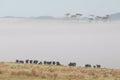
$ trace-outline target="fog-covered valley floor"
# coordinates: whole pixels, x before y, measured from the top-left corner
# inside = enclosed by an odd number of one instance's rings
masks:
[[[63,64],[67,65],[70,62],[76,62],[78,66],[82,66],[85,64],[100,64],[104,67],[116,68],[120,68],[120,22],[105,22],[107,23],[102,22],[94,23],[96,22],[91,23],[85,22],[81,22],[54,20],[43,20],[23,19],[18,20],[12,19],[0,19],[0,61],[15,61],[16,59],[20,59],[24,60],[27,59],[31,59],[35,60],[35,59],[43,61],[45,60],[52,61],[59,61]]]

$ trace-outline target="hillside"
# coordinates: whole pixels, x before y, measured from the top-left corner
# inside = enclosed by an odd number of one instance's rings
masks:
[[[116,14],[111,14],[111,20],[120,20],[120,13],[114,13]]]
[[[33,17],[35,16],[27,17],[22,17],[8,16],[3,16],[5,17],[0,17],[2,19],[38,19],[45,20],[43,19],[54,20],[66,20],[65,16],[60,18],[61,17],[48,16],[39,16]],[[120,13],[113,13],[115,14],[110,14],[111,17],[109,18],[114,21],[119,20],[120,20]],[[88,16],[84,17],[80,17],[82,18],[80,20],[84,21],[88,21],[89,16],[88,18]],[[96,16],[97,16],[97,15],[96,14]]]
[[[26,64],[10,63],[5,63],[1,62],[0,65],[0,80],[120,80],[120,70],[115,69],[115,70],[111,69],[99,68],[101,69],[88,68],[80,67],[76,67],[60,66],[56,66],[40,65]]]

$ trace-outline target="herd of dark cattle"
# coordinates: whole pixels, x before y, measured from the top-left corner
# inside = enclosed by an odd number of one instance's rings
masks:
[[[24,63],[29,64],[33,64],[46,65],[53,65],[62,66],[60,62],[58,61],[45,61],[41,62],[43,61],[33,60],[24,60],[26,61],[20,60],[16,60],[16,63],[22,63],[23,64]],[[89,64],[85,64],[85,67],[88,68],[93,68],[91,67],[96,68],[101,68],[101,65],[96,64],[98,65],[93,65],[93,66]],[[76,63],[72,62],[71,62],[67,65],[70,66],[76,66]]]

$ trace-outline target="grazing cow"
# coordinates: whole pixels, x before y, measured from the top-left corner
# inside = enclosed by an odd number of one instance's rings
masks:
[[[48,62],[44,61],[44,65],[48,64],[46,63]]]
[[[20,60],[19,63],[24,63],[24,61]]]
[[[71,62],[67,65],[70,66],[76,66],[76,63],[73,63]]]
[[[28,64],[29,62],[29,60],[24,61]]]
[[[20,60],[16,60],[16,63],[24,63],[24,61]]]
[[[101,68],[101,65],[96,65],[97,68]]]
[[[16,60],[16,63],[19,63],[19,60]]]
[[[85,67],[87,68],[91,68],[91,65],[90,64],[86,64]]]
[[[60,62],[56,62],[56,65],[59,66],[61,65]]]
[[[56,63],[57,62],[53,61],[52,64],[55,65]]]
[[[33,62],[33,60],[30,60],[30,64],[34,63]]]
[[[93,67],[94,68],[96,68],[95,64]]]
[[[46,63],[48,64],[46,65],[51,65],[53,63],[50,61]]]
[[[34,64],[38,64],[38,60],[34,60],[33,62]]]
[[[37,63],[40,64],[42,65],[42,62]]]

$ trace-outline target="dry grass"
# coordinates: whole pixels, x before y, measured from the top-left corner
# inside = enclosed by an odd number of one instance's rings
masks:
[[[120,80],[120,70],[116,69],[112,70],[114,69],[107,69],[103,68],[99,69],[88,68],[76,67],[70,67],[60,66],[56,66],[40,65],[25,64],[9,63],[0,63],[0,80]]]

